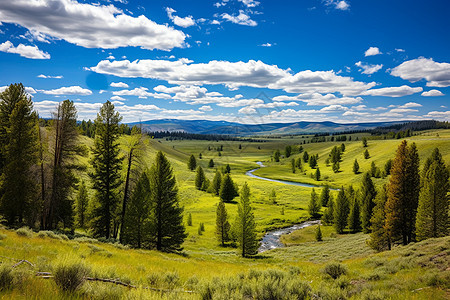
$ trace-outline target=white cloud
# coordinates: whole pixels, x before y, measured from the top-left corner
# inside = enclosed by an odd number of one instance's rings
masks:
[[[434,89],[432,90],[423,92],[421,95],[427,97],[438,96],[442,96],[444,95],[441,91]]]
[[[136,96],[142,99],[147,99],[145,98],[152,97],[158,99],[170,99],[170,95],[164,94],[152,93],[148,92],[148,88],[143,87],[139,87],[132,90],[127,90],[113,91],[113,95],[120,96]]]
[[[390,109],[390,113],[403,113],[414,112],[418,112],[418,110],[417,109],[405,108],[396,108],[391,110]]]
[[[213,6],[216,6],[214,7],[218,8],[222,6],[226,6],[227,5],[229,0],[222,0],[224,1],[214,3]]]
[[[116,101],[124,101],[125,99],[119,96],[113,96],[109,99]]]
[[[123,82],[113,82],[109,85],[112,87],[123,88],[128,88],[129,86],[129,85]]]
[[[91,95],[92,91],[88,89],[85,89],[79,86],[71,86],[67,87],[62,87],[57,89],[49,90],[38,90],[39,92],[50,95]]]
[[[252,107],[244,107],[240,109],[239,109],[238,113],[240,114],[244,114],[249,115],[256,114],[256,109]]]
[[[265,47],[271,47],[275,45],[271,43],[263,43],[265,44],[261,44],[260,46]]]
[[[382,54],[382,51],[381,53],[378,47],[370,47],[369,49],[365,51],[365,55],[366,57],[368,56],[372,56]]]
[[[41,50],[36,46],[29,46],[21,44],[20,44],[16,47],[9,41],[7,41],[1,44],[0,45],[0,51],[2,52],[18,54],[23,57],[33,59],[50,59],[50,54],[47,53]],[[0,12],[0,21],[1,19],[1,10]]]
[[[406,61],[396,67],[391,71],[391,75],[396,76],[408,81],[412,82],[416,82],[424,78],[427,82],[426,85],[432,87],[446,87],[450,86],[450,63],[440,63],[433,61],[433,59],[429,59],[421,57],[421,58]]]
[[[29,94],[34,94],[38,92],[32,87],[25,87],[25,92],[27,92]],[[6,90],[9,86],[0,86],[0,93]]]
[[[337,105],[344,105],[360,103],[363,99],[360,97],[338,97],[333,94],[328,94],[324,95],[317,93],[313,93],[311,94],[300,94],[296,96],[287,96],[283,95],[281,96],[277,96],[272,99],[274,101],[301,101],[307,103],[308,106],[314,106]]]
[[[241,86],[276,89],[281,89],[293,93],[321,93],[325,94],[338,92],[344,95],[357,95],[375,86],[375,82],[366,83],[355,81],[350,77],[339,76],[333,71],[315,71],[307,70],[292,74],[290,70],[284,70],[275,65],[268,65],[260,61],[251,60],[246,62],[211,61],[207,63],[194,63],[187,59],[180,59],[176,61],[160,60],[138,60],[131,62],[127,60],[113,62],[106,60],[100,61],[96,66],[88,69],[98,73],[113,75],[126,78],[148,78],[164,80],[171,84],[184,85],[197,85],[222,84],[231,89],[235,89]]]
[[[325,107],[319,110],[321,111],[324,112],[329,112],[344,111],[348,111],[349,109],[350,108],[340,105],[332,105]]]
[[[405,50],[400,48],[396,48],[394,49],[398,52],[405,52]]]
[[[150,50],[156,49],[169,50],[175,47],[183,47],[185,43],[185,34],[166,25],[160,25],[142,15],[135,17],[128,15],[113,5],[105,5],[81,3],[74,0],[42,0],[36,1],[20,0],[0,1],[0,18],[2,22],[18,24],[33,32],[59,39],[87,48],[98,48],[111,49],[130,46],[139,47]]]
[[[204,112],[208,111],[212,111],[212,110],[211,106],[207,105],[203,105],[205,106],[202,106],[198,109],[201,111],[206,111]]]
[[[239,15],[230,15],[227,13],[222,14],[221,16],[223,19],[233,23],[236,24],[248,26],[257,26],[257,22],[251,19],[249,15],[244,12],[243,10],[239,10]]]
[[[51,79],[61,79],[64,77],[61,75],[55,75],[57,76],[47,75],[41,74],[37,76],[38,78]]]
[[[166,10],[166,12],[169,18],[175,25],[185,28],[192,26],[194,26],[196,23],[192,16],[180,17],[173,14],[177,11],[169,7],[167,7]]]
[[[422,92],[424,88],[420,87],[415,87],[415,88],[404,85],[403,86],[397,87],[389,87],[376,89],[372,89],[362,92],[361,95],[379,96],[392,97],[400,97],[410,95],[416,93]]]
[[[383,65],[384,64],[377,64],[375,65],[371,64],[367,64],[363,63],[360,61],[354,64],[361,69],[360,70],[362,74],[367,74],[369,75],[375,73],[381,69],[382,69]]]
[[[413,102],[409,102],[407,103],[406,103],[402,105],[398,106],[398,108],[410,108],[417,107],[421,107],[424,105],[417,103]]]
[[[323,1],[326,6],[330,6],[336,9],[341,10],[349,10],[350,6],[349,2],[347,1],[341,0],[343,1],[337,0],[323,0]]]
[[[432,112],[428,112],[428,114],[423,117],[427,118],[435,119],[439,120],[448,121],[450,118],[450,111],[430,111]]]
[[[253,0],[237,0],[242,3],[246,6],[250,8],[251,7],[255,7],[259,5],[260,3],[260,2]]]
[[[113,60],[116,58],[112,55],[110,55],[105,59]]]

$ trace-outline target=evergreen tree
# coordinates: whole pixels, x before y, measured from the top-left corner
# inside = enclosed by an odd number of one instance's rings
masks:
[[[199,153],[199,159],[202,159],[202,153]]]
[[[311,194],[310,200],[308,206],[308,211],[311,218],[315,218],[318,217],[320,210],[321,206],[319,201],[317,193],[316,193],[314,188],[313,187]]]
[[[251,256],[257,254],[259,243],[257,239],[256,230],[256,224],[254,220],[254,216],[252,208],[250,202],[250,190],[246,182],[242,188],[240,200],[238,205],[238,209],[236,221],[233,225],[233,230],[234,234],[237,239],[239,247],[240,248],[242,257],[246,257]]]
[[[360,169],[358,162],[356,158],[353,165],[353,172],[354,174],[358,174],[359,172],[359,167]]]
[[[306,164],[309,160],[309,155],[307,151],[305,151],[303,155],[303,160]]]
[[[332,168],[334,173],[338,173],[340,169],[340,163],[338,162],[334,162]]]
[[[370,157],[369,151],[366,149],[363,154],[365,159],[369,159]]]
[[[153,247],[161,251],[182,251],[181,246],[187,236],[183,223],[183,208],[179,206],[178,194],[178,190],[172,168],[169,162],[163,153],[159,151],[156,156],[155,161],[151,169],[150,178],[150,210],[152,213],[150,216],[151,220],[152,234],[151,233]]]
[[[377,173],[377,169],[376,165],[374,161],[372,161],[370,171],[370,176],[372,177],[376,177]]]
[[[230,175],[229,174],[225,174],[222,178],[219,194],[220,199],[225,202],[230,202],[237,196],[238,196],[234,183]]]
[[[362,141],[363,147],[368,147],[368,145],[367,138],[365,137],[363,137]]]
[[[390,241],[393,243],[400,240],[405,245],[414,240],[415,224],[415,217],[417,209],[420,184],[420,180],[418,168],[419,160],[416,147],[414,143],[408,148],[407,142],[403,141],[398,148],[391,170],[391,175],[387,192],[386,213],[386,228]]]
[[[338,163],[341,161],[342,154],[341,152],[341,148],[334,146],[331,151],[329,156],[333,164]]]
[[[192,226],[193,222],[192,224],[192,215],[190,212],[187,217],[187,224],[188,226]]]
[[[291,169],[292,173],[295,173],[296,170],[295,159],[292,159],[291,162]]]
[[[77,222],[79,227],[83,229],[86,227],[87,223],[87,211],[89,203],[88,195],[86,187],[84,181],[82,181],[79,187],[78,193],[76,199],[76,208]]]
[[[315,174],[315,179],[316,181],[320,181],[321,175],[319,168],[317,168]]]
[[[213,193],[218,196],[220,191],[222,178],[221,172],[217,170],[213,179],[211,186]]]
[[[312,169],[316,168],[317,165],[317,161],[315,156],[313,155],[312,155],[309,160],[309,165]]]
[[[429,238],[434,238],[448,235],[449,213],[449,202],[450,196],[449,171],[444,162],[438,148],[435,148],[430,158],[428,158],[422,171],[421,186],[417,215],[416,228],[417,240],[423,240]]]
[[[275,162],[279,162],[280,160],[280,158],[281,154],[279,150],[277,149],[274,153],[273,157]]]
[[[362,180],[361,188],[359,193],[361,206],[361,218],[363,230],[366,233],[370,232],[371,225],[370,221],[372,216],[373,209],[375,205],[376,190],[369,173],[364,173]]]
[[[292,146],[288,145],[285,147],[285,157],[288,158],[291,156],[292,150]]]
[[[130,245],[133,247],[142,248],[151,248],[151,225],[149,217],[151,213],[150,210],[150,194],[151,196],[149,176],[148,172],[143,172],[140,176],[130,196],[128,205],[126,207],[126,212],[124,221],[121,232],[121,239],[122,243]]]
[[[195,187],[199,190],[203,190],[202,188],[204,184],[205,178],[206,180],[205,175],[203,169],[201,166],[198,166],[196,172],[195,183]]]
[[[326,224],[333,224],[334,220],[334,211],[335,201],[334,201],[331,196],[328,202],[328,207],[326,208],[322,217],[322,221]]]
[[[359,202],[357,198],[354,198],[351,204],[350,212],[348,218],[348,226],[351,232],[355,233],[361,230],[360,208],[360,206]]]
[[[26,94],[25,89],[22,84],[15,84],[8,87],[4,92],[0,94],[0,128],[1,134],[0,138],[2,142],[1,146],[1,164],[3,164],[1,179],[1,211],[10,226],[27,221],[30,226],[35,221],[32,217],[37,209],[36,200],[37,186],[31,171],[32,166],[37,162],[38,154],[38,129],[37,116],[33,109],[32,100]]]
[[[321,241],[323,240],[322,235],[321,228],[320,224],[319,224],[316,230],[316,234],[315,235],[316,241]]]
[[[384,171],[386,176],[390,175],[390,171],[392,167],[392,159],[389,159],[386,163],[384,167]]]
[[[225,174],[230,174],[231,172],[231,168],[229,164],[227,164],[224,169],[223,172]]]
[[[343,233],[346,226],[349,213],[349,202],[347,196],[343,187],[342,187],[337,196],[335,205],[334,210],[334,225],[336,230],[339,234]]]
[[[296,167],[301,171],[303,170],[302,161],[300,157],[298,159],[297,157],[296,163]]]
[[[192,171],[194,171],[196,169],[197,165],[196,159],[194,155],[192,155],[189,157],[188,164],[188,169]]]
[[[346,148],[344,143],[342,143],[340,148],[341,152],[345,152],[345,150]]]
[[[225,244],[229,239],[229,235],[230,225],[228,221],[228,216],[227,211],[225,205],[223,201],[220,201],[217,208],[216,213],[216,236],[223,247]]]
[[[208,162],[208,167],[211,168],[213,168],[215,164],[214,163],[213,159],[210,159],[209,164]]]
[[[325,185],[321,192],[320,199],[320,201],[321,205],[325,207],[329,205],[328,204],[330,199],[330,190],[328,185]]]
[[[51,167],[51,189],[49,202],[44,204],[43,228],[50,229],[56,228],[58,222],[63,221],[65,227],[69,228],[73,227],[73,203],[71,195],[77,181],[72,171],[79,166],[75,162],[75,155],[80,153],[78,145],[77,112],[73,101],[66,100],[58,104],[56,112],[53,113],[53,126],[52,130],[54,141],[52,146],[53,160]]]
[[[377,251],[381,251],[386,250],[391,248],[389,237],[387,233],[386,226],[386,209],[387,195],[386,190],[388,186],[384,185],[377,194],[375,201],[376,204],[373,213],[371,220],[371,231],[370,238],[368,241],[368,245],[372,248]]]
[[[94,142],[92,163],[93,171],[90,175],[93,181],[93,188],[95,191],[95,205],[93,211],[93,226],[94,236],[109,238],[113,236],[112,224],[117,215],[117,211],[119,204],[119,198],[118,189],[122,183],[120,179],[121,159],[119,155],[120,151],[118,142],[119,132],[119,123],[122,117],[115,111],[114,106],[110,101],[106,101],[101,108],[95,121],[96,130]]]

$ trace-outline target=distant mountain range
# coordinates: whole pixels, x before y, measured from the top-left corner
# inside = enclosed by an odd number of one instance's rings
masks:
[[[297,134],[330,133],[366,130],[407,122],[408,121],[390,122],[356,123],[348,124],[343,124],[331,122],[307,122],[305,121],[290,123],[245,124],[222,121],[194,120],[162,119],[157,120],[151,120],[135,123],[131,123],[128,125],[135,125],[140,124],[144,130],[149,132],[160,131],[177,131],[198,134],[218,134],[240,136],[263,135]]]

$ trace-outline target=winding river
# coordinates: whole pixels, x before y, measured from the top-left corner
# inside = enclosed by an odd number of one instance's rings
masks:
[[[320,223],[319,219],[314,221],[308,221],[288,227],[274,230],[266,233],[263,238],[259,247],[258,252],[261,253],[268,250],[284,247],[280,240],[281,236],[285,234],[288,234],[296,230],[305,228],[309,226],[315,225]],[[272,179],[255,175],[253,172],[263,167],[265,167],[262,162],[257,162],[260,168],[253,169],[246,172],[246,175],[254,178],[274,182],[290,185],[292,185],[310,188],[314,188],[316,187],[320,188],[323,186],[302,183],[280,180]]]

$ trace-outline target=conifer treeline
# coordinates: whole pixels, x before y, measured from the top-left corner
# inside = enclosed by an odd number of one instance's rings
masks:
[[[8,226],[13,227],[25,225],[37,229],[68,231],[73,234],[75,227],[86,229],[98,238],[113,239],[120,237],[121,241],[135,247],[153,248],[165,251],[179,251],[186,235],[182,220],[183,210],[179,205],[176,182],[169,162],[160,151],[151,169],[146,172],[139,160],[142,137],[140,130],[136,126],[129,132],[120,124],[121,118],[111,102],[107,101],[101,108],[94,123],[84,122],[80,127],[94,137],[92,152],[90,180],[79,182],[86,170],[84,166],[77,164],[81,160],[75,156],[87,156],[89,150],[84,146],[78,146],[80,131],[77,124],[77,112],[73,101],[65,100],[58,104],[52,118],[42,123],[46,127],[39,127],[38,115],[33,109],[33,103],[22,84],[11,84],[0,96],[0,212]],[[124,151],[119,148],[118,137],[124,133],[131,134],[126,139]],[[125,178],[120,172],[126,163]],[[94,195],[90,198],[89,187],[93,187]]]

